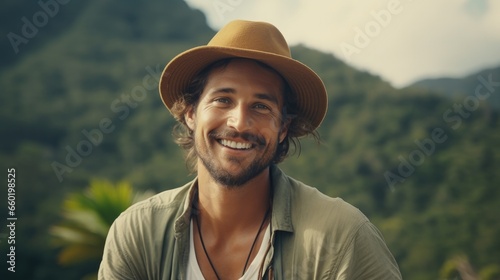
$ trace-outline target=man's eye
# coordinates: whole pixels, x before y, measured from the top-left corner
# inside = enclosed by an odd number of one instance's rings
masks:
[[[267,105],[263,104],[259,104],[261,103],[254,105],[255,108],[261,110],[270,110],[270,109]]]
[[[230,102],[228,98],[217,98],[213,100],[215,101],[214,102],[220,103],[227,104]]]

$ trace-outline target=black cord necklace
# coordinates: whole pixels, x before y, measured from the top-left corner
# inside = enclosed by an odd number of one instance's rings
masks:
[[[243,276],[246,270],[252,252],[255,246],[257,240],[261,232],[267,218],[269,214],[271,207],[268,207],[263,219],[259,228],[252,244],[248,255],[244,266],[243,268],[242,275]],[[202,246],[206,256],[218,280],[219,279],[220,280],[220,278],[212,261],[211,260],[207,250],[204,243],[200,227],[198,216],[195,216],[199,235]]]

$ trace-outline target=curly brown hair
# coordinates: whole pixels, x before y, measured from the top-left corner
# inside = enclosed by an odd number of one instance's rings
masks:
[[[194,141],[193,132],[187,125],[185,119],[185,115],[190,108],[196,108],[200,97],[204,89],[210,74],[216,69],[224,69],[234,58],[227,58],[215,62],[206,67],[201,71],[192,79],[182,97],[177,100],[173,105],[171,109],[172,114],[178,122],[173,129],[173,134],[175,142],[186,151],[186,165],[191,172],[195,172],[197,168],[197,156],[194,147]],[[319,142],[319,134],[307,119],[303,118],[299,112],[295,95],[284,78],[275,70],[269,66],[259,61],[255,61],[260,65],[278,74],[283,80],[284,88],[283,92],[284,102],[281,119],[283,126],[286,121],[290,120],[287,134],[285,138],[278,146],[273,161],[274,164],[281,163],[288,155],[291,142],[295,151],[299,150],[300,155],[300,144],[299,137],[311,135]]]

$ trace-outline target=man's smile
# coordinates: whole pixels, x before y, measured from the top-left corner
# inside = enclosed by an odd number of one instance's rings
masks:
[[[254,146],[250,143],[246,142],[239,142],[231,140],[223,139],[219,139],[216,141],[222,145],[222,146],[234,149],[241,150],[247,150],[252,148]]]
[[[240,133],[234,131],[228,130],[222,130],[220,131],[214,131],[209,133],[208,137],[214,140],[222,146],[233,150],[244,151],[248,151],[258,147],[266,146],[267,142],[264,138],[255,134],[246,132]]]

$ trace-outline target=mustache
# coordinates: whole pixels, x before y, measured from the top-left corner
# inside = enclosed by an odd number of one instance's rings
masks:
[[[246,132],[236,132],[238,131],[224,129],[224,130],[215,131],[209,132],[209,136],[216,139],[228,138],[233,139],[239,138],[244,140],[250,142],[254,143],[258,145],[266,145],[266,141],[262,136],[256,135],[252,133]]]

